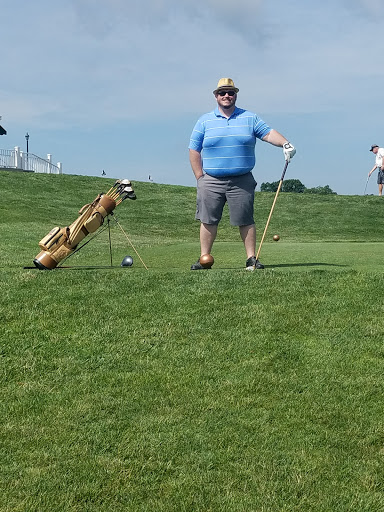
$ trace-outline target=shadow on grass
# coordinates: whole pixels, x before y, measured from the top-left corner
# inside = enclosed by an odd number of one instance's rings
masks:
[[[68,270],[84,270],[105,269],[115,269],[128,270],[132,267],[125,266],[127,267],[124,267],[120,265],[115,266],[105,265],[99,265],[95,266],[58,266],[51,270],[49,269],[44,269],[42,270],[43,272],[47,271]],[[40,270],[35,266],[24,266],[23,269],[34,270]]]
[[[265,269],[282,268],[305,267],[338,267],[342,268],[349,267],[349,265],[334,264],[328,263],[289,263],[285,264],[281,264],[265,265]],[[129,271],[133,267],[111,266],[99,266],[97,265],[93,266],[58,266],[51,270],[55,271],[62,270],[92,270],[99,269],[108,270],[119,269],[123,271]],[[211,269],[204,269],[207,270],[241,270],[244,268],[234,267],[218,267]],[[26,270],[40,270],[35,266],[24,266],[23,269]],[[190,270],[186,267],[184,268],[174,267],[168,267],[168,270]],[[148,267],[148,269],[156,270],[158,267]],[[145,268],[136,266],[135,270],[139,269],[142,270]]]
[[[273,268],[280,267],[278,268],[293,267],[305,267],[320,266],[341,267],[348,267],[349,265],[336,264],[326,263],[289,263],[285,264],[265,265],[265,268]]]

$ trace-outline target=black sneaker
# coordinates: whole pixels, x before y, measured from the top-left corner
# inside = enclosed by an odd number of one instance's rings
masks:
[[[264,269],[264,265],[254,256],[251,257],[246,260],[246,270],[251,271],[252,271],[255,269]]]
[[[197,259],[199,260],[195,263],[191,265],[191,270],[204,270],[204,268],[200,263],[200,259]]]

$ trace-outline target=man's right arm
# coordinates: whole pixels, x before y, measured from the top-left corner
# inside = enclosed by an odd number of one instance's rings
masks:
[[[189,149],[189,157],[191,166],[196,179],[197,181],[203,174],[201,155],[198,151],[192,149]]]

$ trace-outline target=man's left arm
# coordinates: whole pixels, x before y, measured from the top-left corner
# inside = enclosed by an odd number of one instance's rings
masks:
[[[262,138],[262,140],[271,144],[278,147],[283,147],[284,143],[288,142],[286,138],[281,134],[277,131],[273,129],[271,129],[271,131],[266,135]]]
[[[278,147],[282,147],[285,159],[285,160],[289,161],[296,154],[296,150],[292,144],[281,134],[277,130],[272,129],[271,131],[262,138],[262,140],[271,144]]]

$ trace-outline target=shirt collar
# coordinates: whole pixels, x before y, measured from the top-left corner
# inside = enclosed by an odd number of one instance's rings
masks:
[[[238,114],[241,109],[240,109],[236,106],[235,105],[235,109],[231,116],[228,118],[227,118],[221,114],[218,107],[215,108],[214,112],[216,116],[217,117],[221,117],[225,119],[230,119]]]

